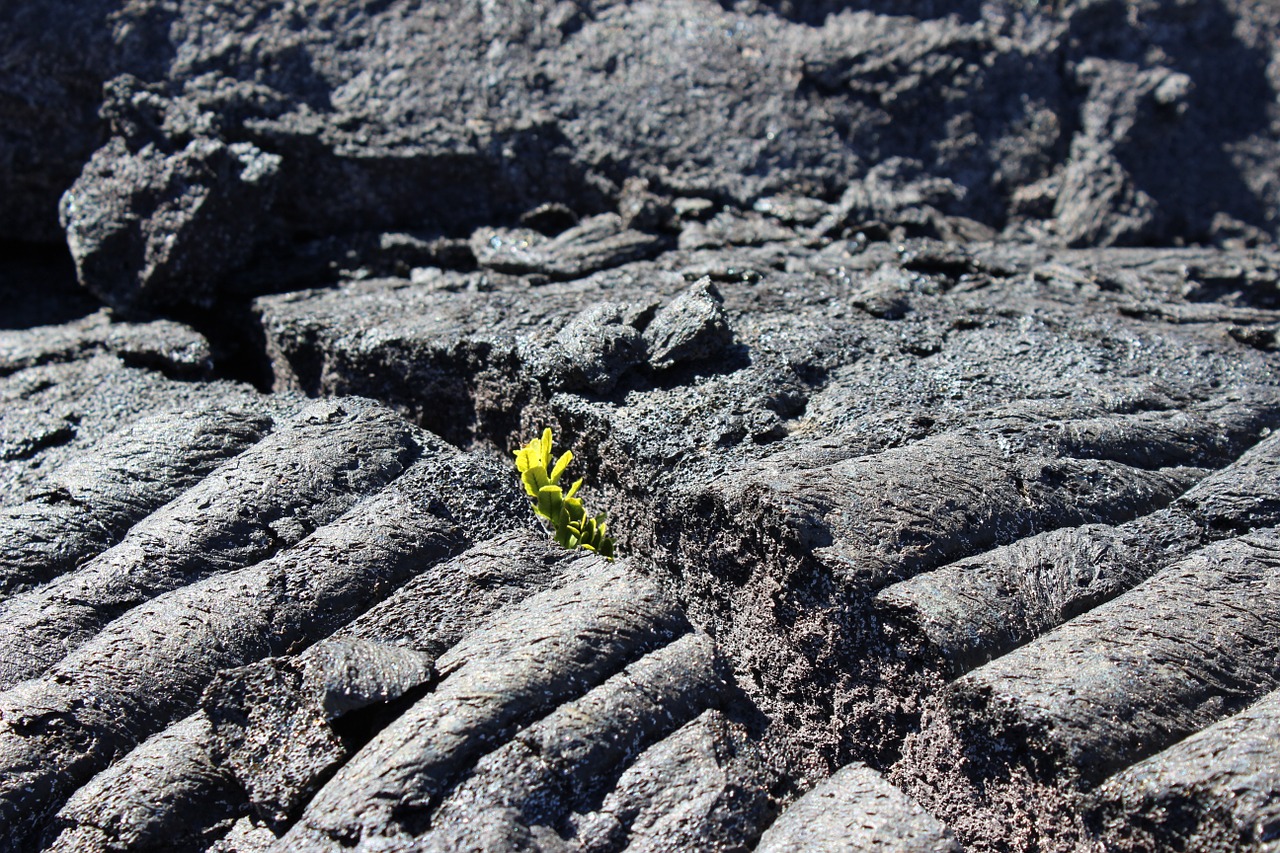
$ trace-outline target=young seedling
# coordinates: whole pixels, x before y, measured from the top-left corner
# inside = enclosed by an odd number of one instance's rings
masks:
[[[583,549],[596,552],[612,562],[615,555],[613,539],[607,535],[606,514],[602,512],[594,517],[588,517],[581,501],[576,495],[583,481],[578,478],[565,493],[560,484],[561,478],[573,458],[572,452],[567,451],[552,463],[552,429],[546,428],[540,438],[535,438],[515,453],[516,463],[526,492],[532,500],[535,513],[548,525],[554,541],[568,549]]]

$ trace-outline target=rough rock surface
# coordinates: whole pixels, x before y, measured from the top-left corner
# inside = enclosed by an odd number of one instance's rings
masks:
[[[49,581],[117,543],[125,531],[197,482],[220,464],[227,461],[265,436],[273,424],[266,412],[250,410],[207,409],[202,411],[167,412],[141,419],[105,441],[105,448],[69,461],[41,482],[40,488],[27,502],[0,510],[0,596],[6,597],[34,584]]]
[[[1280,182],[1280,11],[1262,2],[929,2],[521,0],[517,2],[16,2],[0,10],[0,853],[29,851],[690,850],[1254,851],[1275,847],[1280,626]],[[607,511],[618,560],[555,546],[530,510],[509,454],[549,425],[590,512]]]
[[[1090,813],[1109,850],[1174,849],[1229,850],[1274,842],[1277,808],[1274,793],[1277,787],[1274,747],[1277,736],[1277,694],[1273,692],[1241,713],[1224,720],[1113,777],[1097,790]]]
[[[863,851],[907,853],[911,851],[959,851],[959,846],[949,830],[870,768],[854,763],[843,768],[809,792],[786,811],[766,832],[756,849],[762,853],[793,850]]]
[[[134,312],[208,304],[222,292],[278,288],[283,283],[250,271],[268,258],[295,257],[274,271],[345,262],[351,245],[377,246],[379,233],[396,232],[430,235],[468,236],[478,262],[517,272],[536,264],[557,278],[586,273],[581,248],[605,239],[614,258],[652,252],[656,235],[627,230],[607,238],[596,224],[574,237],[503,230],[540,205],[556,204],[576,219],[620,207],[625,221],[652,229],[669,221],[661,198],[693,197],[781,214],[792,224],[824,234],[905,232],[972,239],[1003,232],[1078,245],[1143,244],[1177,239],[1254,241],[1275,236],[1276,168],[1273,66],[1280,18],[1268,4],[1219,1],[1194,4],[1078,2],[1033,4],[996,0],[952,5],[868,3],[841,10],[824,3],[616,3],[600,0],[498,4],[390,2],[172,4],[95,1],[89,4],[14,2],[0,17],[0,117],[9,130],[0,145],[0,239],[49,240],[62,222],[82,281],[105,302]]]

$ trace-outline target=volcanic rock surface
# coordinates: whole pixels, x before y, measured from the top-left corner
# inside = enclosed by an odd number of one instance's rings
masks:
[[[1273,851],[1280,803],[1280,183],[1280,10],[1261,2],[1013,2],[438,2],[40,2],[16,0],[0,14],[0,851],[936,851]],[[510,453],[549,426],[591,513],[607,509],[618,560],[558,547],[533,516]]]

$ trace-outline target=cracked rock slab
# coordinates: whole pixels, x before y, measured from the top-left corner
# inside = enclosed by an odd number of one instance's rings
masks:
[[[0,765],[4,768],[0,807],[8,825],[3,842],[17,849],[41,828],[44,818],[92,775],[110,765],[114,757],[193,709],[202,691],[219,670],[243,665],[321,640],[387,596],[421,569],[464,550],[474,536],[529,522],[513,481],[494,472],[488,459],[463,455],[366,401],[316,403],[283,429],[306,432],[309,426],[334,438],[341,458],[355,438],[380,438],[389,446],[381,464],[366,456],[370,468],[339,469],[352,492],[340,499],[331,479],[322,477],[325,495],[338,501],[321,511],[309,500],[281,500],[276,506],[308,518],[318,529],[309,535],[304,524],[288,515],[299,533],[297,542],[222,563],[218,571],[180,577],[180,582],[150,591],[153,596],[122,608],[118,597],[85,601],[87,613],[102,619],[105,608],[117,608],[114,619],[89,632],[42,676],[15,685],[0,695]],[[216,474],[190,491],[197,506],[213,491],[238,504],[238,513],[268,522],[271,504],[253,505],[242,492],[229,491]],[[275,481],[278,470],[249,459],[236,470],[237,478]],[[306,498],[304,469],[298,468],[294,485],[259,495]],[[410,440],[421,458],[406,470],[392,462]],[[138,571],[150,571],[144,558]]]
[[[1275,760],[1275,745],[1280,736],[1280,693],[1272,692],[1250,707],[1111,777],[1092,794],[1089,818],[1101,837],[1103,849],[1110,851],[1131,851],[1151,849],[1190,849],[1210,851],[1250,849],[1264,850],[1274,844],[1278,813],[1275,793],[1280,787]]]
[[[540,593],[503,612],[436,661],[441,684],[381,732],[318,793],[293,829],[280,840],[281,849],[340,850],[344,838],[364,847],[387,843],[404,844],[424,830],[436,803],[493,743],[608,677],[648,651],[663,646],[688,630],[682,616],[654,587],[629,575],[621,563],[611,565],[598,561],[596,571],[561,588]]]
[[[103,439],[96,450],[85,451],[69,460],[44,479],[27,502],[0,510],[0,595],[12,595],[61,575],[115,544],[136,523],[265,436],[275,424],[265,407],[226,409],[211,407],[202,410],[165,412],[146,417]]]

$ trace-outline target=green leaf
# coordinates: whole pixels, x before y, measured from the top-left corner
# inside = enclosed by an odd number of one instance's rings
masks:
[[[550,474],[550,482],[554,483],[558,483],[561,476],[573,458],[572,452],[568,451],[561,455]]]
[[[524,471],[541,463],[545,468],[546,460],[542,450],[542,442],[537,439],[533,439],[516,453],[518,470]]]
[[[563,502],[562,490],[556,485],[546,485],[539,489],[537,511],[545,517],[554,522],[561,513]]]

